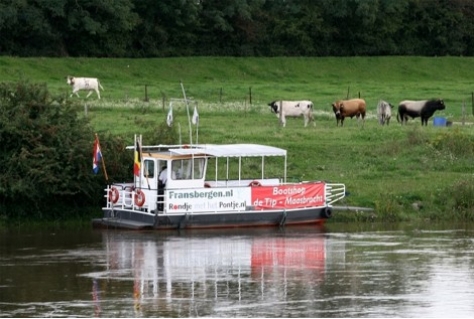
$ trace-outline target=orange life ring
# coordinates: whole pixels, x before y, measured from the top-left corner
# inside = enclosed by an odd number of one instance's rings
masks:
[[[118,189],[116,187],[112,187],[109,191],[109,201],[113,202],[111,203],[116,203],[118,200],[120,195]]]
[[[137,189],[134,196],[134,201],[135,205],[141,207],[145,202],[145,194],[139,189]]]
[[[249,186],[254,187],[262,186],[260,182],[255,180],[251,182],[250,181]]]

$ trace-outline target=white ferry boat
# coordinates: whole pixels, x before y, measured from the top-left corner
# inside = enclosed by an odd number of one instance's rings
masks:
[[[345,184],[320,181],[287,182],[287,151],[276,147],[253,144],[236,144],[216,145],[212,144],[139,146],[136,145],[129,147],[139,154],[135,156],[137,170],[130,182],[110,184],[105,190],[106,203],[103,209],[103,217],[92,221],[95,227],[134,229],[158,229],[209,228],[237,227],[280,226],[323,223],[332,215],[332,205],[345,197]],[[163,186],[160,180],[160,175],[167,181]],[[162,167],[167,167],[165,173],[161,173]]]

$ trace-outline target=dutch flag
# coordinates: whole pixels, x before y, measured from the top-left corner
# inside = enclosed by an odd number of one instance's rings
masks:
[[[99,164],[102,158],[102,156],[99,141],[97,135],[94,142],[93,153],[93,170],[94,174],[97,174],[99,171]]]

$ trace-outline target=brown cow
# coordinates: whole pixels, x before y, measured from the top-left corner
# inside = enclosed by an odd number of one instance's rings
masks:
[[[332,104],[333,110],[335,114],[337,122],[337,127],[339,124],[339,120],[341,123],[341,127],[343,126],[344,118],[347,117],[353,118],[355,115],[358,120],[360,116],[364,125],[366,110],[366,104],[365,100],[361,99],[351,99],[349,100],[338,100]]]

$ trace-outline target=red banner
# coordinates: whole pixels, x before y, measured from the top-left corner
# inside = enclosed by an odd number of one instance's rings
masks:
[[[272,186],[252,187],[251,195],[252,206],[256,209],[285,209],[307,207],[316,207],[325,205],[325,183],[308,183],[306,184],[296,184],[281,186]]]

